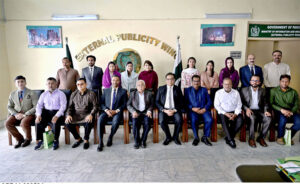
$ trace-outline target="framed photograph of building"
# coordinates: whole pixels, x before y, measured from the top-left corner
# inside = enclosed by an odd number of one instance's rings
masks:
[[[235,28],[235,24],[202,24],[201,27],[201,31],[200,38],[201,38],[200,42],[200,46],[234,46],[234,38]]]
[[[62,27],[60,26],[26,26],[28,41],[28,48],[61,48],[63,47],[62,42]]]

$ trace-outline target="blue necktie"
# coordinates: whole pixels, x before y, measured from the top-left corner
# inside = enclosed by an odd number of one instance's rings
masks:
[[[19,100],[21,103],[23,100],[23,91],[20,91]]]
[[[112,110],[116,109],[115,108],[116,96],[116,89],[114,89],[113,95],[112,106]]]

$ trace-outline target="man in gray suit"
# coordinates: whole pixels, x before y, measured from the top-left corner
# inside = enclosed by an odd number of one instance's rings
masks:
[[[8,104],[8,108],[9,114],[8,118],[5,123],[5,125],[9,133],[17,140],[17,145],[16,143],[15,148],[19,148],[20,146],[25,147],[29,145],[32,139],[31,134],[31,122],[33,122],[35,117],[35,112],[36,106],[38,99],[37,95],[31,90],[27,88],[26,87],[26,81],[25,77],[21,76],[17,76],[15,79],[15,84],[17,88],[17,90],[12,92],[9,97]],[[18,125],[19,123],[25,133],[26,137],[25,140],[23,136],[23,135],[19,133],[18,129],[16,127],[17,123]]]
[[[101,96],[102,92],[102,83],[103,71],[101,67],[99,67],[95,66],[96,58],[95,56],[91,55],[90,55],[86,57],[86,61],[87,60],[89,66],[82,69],[82,78],[85,78],[87,83],[87,88],[93,91],[98,95],[99,95],[98,98]]]
[[[131,91],[129,99],[127,103],[127,107],[128,111],[132,114],[133,130],[134,137],[135,141],[134,148],[137,149],[141,146],[146,149],[146,142],[148,134],[151,128],[151,125],[150,125],[152,117],[153,103],[154,103],[153,98],[152,92],[148,91],[145,91],[146,86],[144,81],[143,80],[139,80],[136,82],[136,86],[137,90]],[[140,137],[140,128],[142,123],[143,125],[143,130],[142,137]]]
[[[251,77],[250,84],[251,86],[243,88],[241,91],[241,96],[243,105],[243,109],[246,111],[246,115],[248,119],[250,119],[249,145],[254,148],[256,147],[255,140],[255,136],[254,125],[257,119],[258,119],[262,120],[263,126],[259,136],[256,141],[263,147],[267,147],[267,145],[264,139],[267,133],[271,120],[271,113],[269,112],[269,108],[266,97],[265,89],[261,88],[260,85],[260,78],[258,75],[254,75]]]

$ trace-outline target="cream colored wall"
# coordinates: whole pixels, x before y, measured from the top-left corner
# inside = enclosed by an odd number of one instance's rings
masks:
[[[216,63],[216,72],[224,66],[224,59],[228,56],[230,51],[242,51],[242,59],[237,59],[235,63],[236,69],[243,65],[246,48],[247,24],[248,20],[281,21],[299,21],[300,4],[298,0],[291,0],[287,1],[281,0],[231,0],[223,1],[213,0],[209,1],[201,0],[167,0],[163,1],[157,0],[148,1],[132,0],[127,1],[119,0],[92,0],[88,1],[80,0],[25,0],[21,1],[15,0],[5,0],[6,17],[8,21],[5,25],[8,58],[10,73],[9,78],[13,79],[16,75],[22,74],[27,77],[29,88],[44,88],[45,79],[50,76],[55,76],[57,69],[61,67],[61,58],[65,56],[65,48],[53,48],[49,49],[41,48],[35,49],[27,47],[26,25],[61,25],[63,30],[63,37],[68,36],[69,44],[73,57],[91,42],[106,36],[122,33],[134,33],[152,36],[168,44],[175,49],[176,45],[176,36],[180,34],[183,62],[185,67],[187,57],[194,56],[198,59],[197,68],[204,70],[205,63],[212,58]],[[153,61],[154,66],[159,75],[160,84],[164,84],[163,75],[173,69],[173,58],[158,47],[141,42],[131,41],[123,41],[116,43],[108,44],[97,49],[91,53],[97,57],[97,65],[105,68],[108,61],[112,60],[115,53],[125,48],[131,48],[137,50],[143,60],[148,59]],[[200,24],[211,24],[222,23],[236,24],[235,45],[231,47],[200,47]],[[100,21],[51,21],[52,13],[63,14],[83,14],[94,13],[100,15]],[[253,19],[216,20],[203,18],[205,13],[227,13],[230,12],[253,12]],[[86,66],[85,62],[75,62],[75,68],[80,70]]]

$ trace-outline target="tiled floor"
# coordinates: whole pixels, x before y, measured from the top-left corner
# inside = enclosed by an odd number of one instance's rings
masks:
[[[226,145],[223,138],[219,136],[218,142],[209,147],[201,143],[196,147],[192,146],[192,133],[189,129],[189,142],[179,146],[175,145],[173,141],[169,146],[163,146],[164,134],[160,128],[160,141],[157,145],[152,143],[152,132],[149,133],[148,142],[148,148],[136,150],[133,147],[133,138],[131,134],[130,139],[130,144],[126,145],[123,144],[123,131],[121,126],[114,139],[112,148],[104,147],[104,151],[100,153],[96,151],[97,145],[93,145],[87,150],[83,150],[81,146],[73,150],[70,145],[64,145],[64,134],[63,130],[60,139],[60,147],[57,151],[47,150],[34,151],[34,143],[25,148],[15,149],[11,146],[8,146],[7,132],[5,128],[0,129],[0,182],[159,182],[240,182],[235,170],[238,165],[245,164],[275,164],[276,158],[300,155],[300,143],[297,141],[295,145],[291,147],[281,146],[273,142],[266,148],[259,146],[255,149],[249,147],[247,143],[239,142],[236,137],[237,149],[232,149]],[[75,141],[72,136],[71,144]],[[107,140],[107,133],[103,139]],[[221,128],[218,133],[222,135]],[[298,140],[298,136],[294,139]]]

